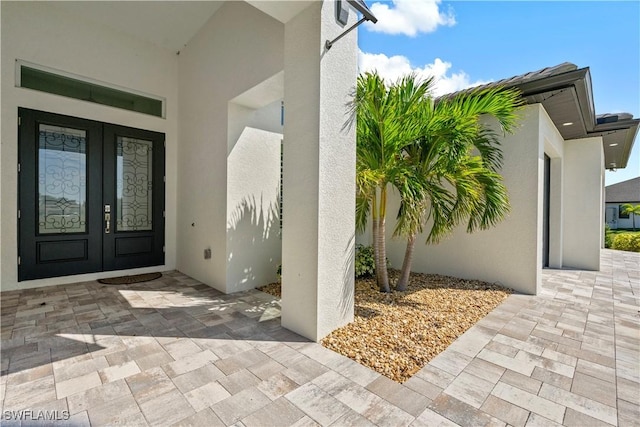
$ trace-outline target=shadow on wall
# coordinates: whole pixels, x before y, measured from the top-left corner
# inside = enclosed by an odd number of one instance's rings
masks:
[[[344,253],[343,277],[342,286],[342,298],[340,298],[339,307],[340,313],[343,318],[348,316],[353,312],[355,300],[354,299],[355,288],[354,284],[355,268],[355,252],[356,238],[354,233],[350,238]]]
[[[249,289],[277,281],[276,273],[277,267],[281,262],[281,232],[278,200],[280,199],[278,190],[278,197],[274,200],[264,200],[262,193],[258,201],[255,196],[243,198],[230,216],[227,226],[227,287],[228,293]]]

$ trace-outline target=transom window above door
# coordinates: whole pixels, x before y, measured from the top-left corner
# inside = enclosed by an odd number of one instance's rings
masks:
[[[130,90],[87,79],[68,73],[41,66],[18,61],[17,79],[16,86],[90,102],[142,113],[164,118],[164,99],[147,95]]]

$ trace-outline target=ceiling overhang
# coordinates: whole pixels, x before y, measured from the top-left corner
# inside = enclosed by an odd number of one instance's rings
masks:
[[[527,104],[542,104],[557,129],[565,140],[586,138],[598,136],[602,137],[606,169],[625,168],[640,125],[640,119],[633,119],[631,114],[623,113],[596,116],[594,104],[590,71],[588,67],[578,69],[576,65],[569,63],[565,63],[555,66],[494,82],[468,90],[493,87],[518,88]]]
[[[103,26],[108,27],[117,32],[133,36],[174,52],[181,51],[189,41],[209,20],[224,3],[224,1],[54,1],[45,3],[49,6],[64,10],[68,15]]]
[[[623,168],[627,165],[632,148],[637,135],[640,124],[640,119],[635,119],[621,115],[606,115],[615,119],[610,121],[601,121],[602,116],[598,116],[598,122],[592,132],[590,132],[590,136],[602,136],[603,140],[605,156],[605,168],[610,169]]]
[[[281,22],[286,23],[305,9],[314,3],[308,0],[295,1],[287,0],[289,1],[275,0],[245,0],[245,1],[264,13]]]
[[[585,67],[556,74],[537,80],[524,82],[515,86],[519,88],[528,103],[538,103],[542,104],[564,139],[576,139],[599,136],[603,138],[604,162],[605,167],[609,169],[622,168],[626,167],[629,157],[640,123],[640,119],[634,119],[628,114],[607,114],[608,123],[604,123],[596,117],[593,98],[591,78],[589,68]]]
[[[193,37],[209,20],[225,2],[224,0],[190,1],[140,1],[136,0],[120,1],[83,1],[48,1],[47,4],[60,9],[71,16],[110,28],[115,31],[133,36],[174,52],[182,50]],[[246,0],[246,2],[262,12],[283,23],[287,22],[313,3],[312,1]]]

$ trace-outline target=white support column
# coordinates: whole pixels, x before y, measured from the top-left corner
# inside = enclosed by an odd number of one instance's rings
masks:
[[[564,178],[563,182],[565,199],[564,207],[563,246],[563,267],[567,267],[591,270],[600,270],[600,260],[601,233],[603,220],[602,213],[603,199],[602,178],[604,163],[604,156],[601,137],[593,137],[576,140],[565,141],[564,152]]]
[[[353,259],[355,240],[355,130],[341,130],[347,117],[345,104],[355,83],[357,72],[357,54],[356,31],[352,32],[338,42],[327,52],[324,47],[325,40],[335,38],[343,29],[335,20],[335,1],[316,2],[285,24],[285,101],[283,214],[282,267],[282,325],[316,342],[334,329],[352,321],[354,284]],[[355,11],[351,11],[349,25],[355,22]]]

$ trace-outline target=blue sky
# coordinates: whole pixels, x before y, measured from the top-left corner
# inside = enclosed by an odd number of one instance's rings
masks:
[[[439,81],[436,92],[446,93],[477,84],[498,80],[566,62],[575,63],[579,68],[590,66],[596,113],[629,112],[636,118],[640,117],[640,1],[457,1],[411,0],[378,1],[368,0],[367,3],[379,20],[376,25],[366,24],[359,28],[360,69],[374,69],[393,80],[403,73],[415,71],[424,75],[434,75]],[[607,185],[640,176],[640,136],[636,141],[627,168],[605,173]]]

